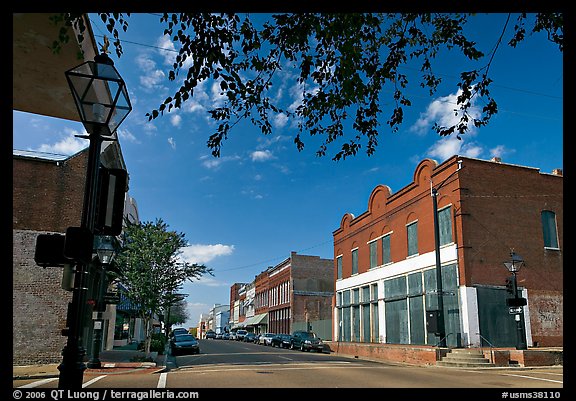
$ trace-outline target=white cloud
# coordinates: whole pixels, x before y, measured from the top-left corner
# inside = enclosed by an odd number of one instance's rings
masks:
[[[457,97],[461,95],[462,91],[460,90],[455,94],[451,94],[447,96],[438,98],[431,102],[424,113],[421,113],[419,119],[410,127],[410,131],[420,134],[425,134],[430,127],[435,123],[441,126],[448,127],[452,126],[458,123],[462,112],[454,110],[458,108],[457,101]],[[480,114],[478,109],[474,108],[474,102],[473,105],[469,110],[469,114],[474,118],[478,118]],[[474,129],[473,124],[469,121],[469,133],[473,133]]]
[[[117,129],[117,132],[120,139],[130,142],[135,143],[140,143],[134,135],[127,129]]]
[[[168,141],[168,142],[172,148],[172,149],[176,149],[176,144],[175,140],[171,137],[169,137],[167,141]]]
[[[454,155],[458,154],[464,156],[477,158],[482,154],[483,148],[479,145],[472,143],[465,143],[464,139],[458,140],[457,137],[449,136],[441,139],[428,149],[427,154],[431,157],[435,157],[443,161]]]
[[[459,154],[462,145],[462,141],[457,139],[456,137],[446,137],[436,142],[433,146],[428,149],[428,155],[432,157],[436,157],[443,161],[456,154]]]
[[[272,120],[272,124],[277,128],[282,128],[286,125],[288,121],[288,117],[284,113],[280,113],[280,114],[275,115]]]
[[[252,152],[250,156],[251,160],[254,162],[259,161],[257,162],[273,159],[274,157],[271,151],[267,150],[258,150],[253,152]]]
[[[159,90],[164,88],[163,83],[167,80],[164,72],[156,67],[155,61],[151,59],[149,55],[145,53],[140,53],[136,58],[136,64],[140,69],[142,71],[142,75],[140,75],[140,83],[144,88],[150,92]]]
[[[201,159],[203,167],[210,169],[214,169],[218,168],[222,164],[226,162],[233,161],[241,159],[240,156],[227,156],[216,158],[212,156],[208,155],[204,155],[199,158]]]
[[[180,115],[174,114],[175,115],[171,115],[170,120],[171,124],[176,127],[180,126],[182,119]]]
[[[224,256],[232,254],[234,250],[234,245],[229,245],[217,244],[213,245],[195,244],[191,244],[181,249],[182,252],[180,256],[183,260],[189,263],[205,264],[220,256]]]
[[[178,52],[175,47],[174,43],[169,35],[164,35],[157,40],[157,45],[160,49],[158,51],[160,55],[164,58],[164,64],[172,66],[176,59]],[[193,58],[189,57],[184,61],[182,68],[186,70],[191,67],[193,62]]]
[[[41,152],[61,154],[64,155],[72,155],[88,147],[89,143],[86,139],[78,138],[74,135],[85,134],[85,132],[79,132],[75,130],[69,129],[63,130],[69,135],[54,144],[43,144],[39,146],[36,150]]]
[[[491,157],[502,157],[507,154],[513,153],[516,151],[507,148],[503,145],[499,145],[489,150]]]
[[[211,106],[216,108],[217,107],[221,107],[224,103],[226,99],[225,95],[220,93],[222,92],[219,81],[214,81],[211,87],[211,92],[212,98],[211,102],[212,104]]]

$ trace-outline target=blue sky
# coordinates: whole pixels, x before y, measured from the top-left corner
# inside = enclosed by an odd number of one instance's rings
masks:
[[[287,258],[291,252],[333,258],[332,232],[339,227],[342,216],[348,212],[357,216],[366,210],[369,195],[377,184],[386,184],[395,192],[412,182],[415,166],[424,158],[432,158],[440,162],[455,154],[486,159],[499,156],[503,162],[539,168],[544,172],[563,167],[563,85],[562,54],[541,35],[530,37],[515,49],[503,44],[496,54],[491,69],[492,89],[500,110],[487,127],[473,130],[460,141],[453,137],[441,138],[431,129],[434,121],[443,122],[453,118],[458,73],[467,68],[464,60],[448,53],[438,59],[434,71],[445,80],[433,98],[419,88],[415,77],[416,67],[403,70],[413,78],[408,93],[412,103],[398,132],[392,133],[385,123],[389,115],[383,113],[377,152],[369,157],[363,152],[338,163],[330,160],[337,148],[321,159],[315,155],[318,143],[302,134],[306,148],[299,153],[292,141],[296,131],[281,117],[275,120],[273,133],[266,137],[248,123],[237,125],[224,143],[220,159],[212,157],[206,143],[215,126],[205,111],[222,101],[213,82],[205,82],[181,109],[149,122],[146,115],[178,88],[166,78],[174,58],[173,43],[162,36],[163,28],[156,14],[131,14],[128,33],[122,34],[124,54],[119,60],[113,51],[111,57],[126,82],[134,109],[119,129],[119,139],[130,177],[130,194],[137,200],[141,221],[164,220],[172,230],[184,233],[190,246],[183,250],[182,257],[191,262],[203,263],[213,268],[216,274],[185,285],[182,292],[186,293],[190,318],[185,326],[196,326],[201,312],[206,314],[213,305],[229,303],[230,286],[236,282],[251,282],[257,274]],[[85,132],[82,124],[18,112],[13,112],[13,148],[71,155],[88,146],[87,140],[73,136]],[[481,15],[469,28],[484,54],[493,48],[506,18],[505,14]],[[273,91],[287,105],[298,104],[296,82],[287,71]],[[107,32],[98,16],[91,19],[97,43],[102,43]]]

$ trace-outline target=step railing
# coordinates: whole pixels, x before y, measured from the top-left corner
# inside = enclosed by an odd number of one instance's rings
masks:
[[[490,352],[490,363],[494,364],[494,350],[495,346],[487,339],[479,333],[475,333],[480,336],[480,338],[489,344]],[[484,350],[483,352],[484,347],[482,345],[482,341],[480,343],[480,349],[483,354]]]

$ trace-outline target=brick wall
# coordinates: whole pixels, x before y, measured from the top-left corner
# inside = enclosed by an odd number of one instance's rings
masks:
[[[83,201],[88,151],[84,150],[64,161],[57,162],[13,156],[13,228],[41,231],[65,232],[69,226],[80,226]]]
[[[36,237],[40,232],[24,230],[13,230],[13,365],[20,365],[55,363],[59,363],[62,359],[61,353],[67,338],[61,335],[61,331],[65,326],[68,301],[71,301],[71,294],[61,289],[60,285],[62,274],[62,268],[43,268],[36,265],[33,258],[34,254]]]
[[[59,363],[62,359],[61,353],[67,339],[60,334],[66,323],[67,304],[71,301],[71,294],[61,288],[62,268],[43,268],[36,265],[34,258],[37,235],[43,233],[64,233],[69,226],[80,226],[87,157],[87,151],[83,151],[68,159],[60,162],[13,156],[13,365]]]

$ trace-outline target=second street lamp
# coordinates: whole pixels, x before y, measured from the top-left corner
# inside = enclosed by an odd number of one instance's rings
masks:
[[[507,299],[507,303],[510,309],[510,313],[514,316],[516,327],[517,344],[516,347],[517,350],[526,350],[527,346],[524,325],[521,317],[523,312],[523,306],[526,305],[526,299],[519,296],[517,281],[517,274],[524,264],[524,260],[512,250],[510,254],[511,258],[510,261],[504,262],[504,264],[508,271],[512,274],[510,282],[513,298]]]
[[[100,350],[102,343],[103,329],[103,322],[102,313],[105,311],[106,305],[104,298],[108,283],[107,270],[113,260],[116,253],[115,238],[111,236],[96,236],[94,242],[94,248],[98,256],[100,262],[98,282],[95,307],[94,334],[92,356],[87,365],[88,368],[95,369],[101,368],[101,362],[99,358]]]
[[[132,109],[125,83],[115,68],[113,62],[106,54],[107,49],[103,49],[103,53],[96,56],[93,61],[89,61],[71,69],[65,73],[69,85],[82,122],[89,135],[80,137],[89,139],[89,150],[84,193],[81,226],[78,231],[83,242],[82,247],[92,248],[95,223],[101,144],[103,140],[115,140],[116,130]],[[83,375],[86,366],[84,362],[85,350],[81,341],[84,319],[90,261],[77,259],[72,300],[68,307],[67,327],[62,333],[67,336],[67,342],[62,352],[63,358],[58,368],[60,372],[58,387],[65,389],[82,389]]]

